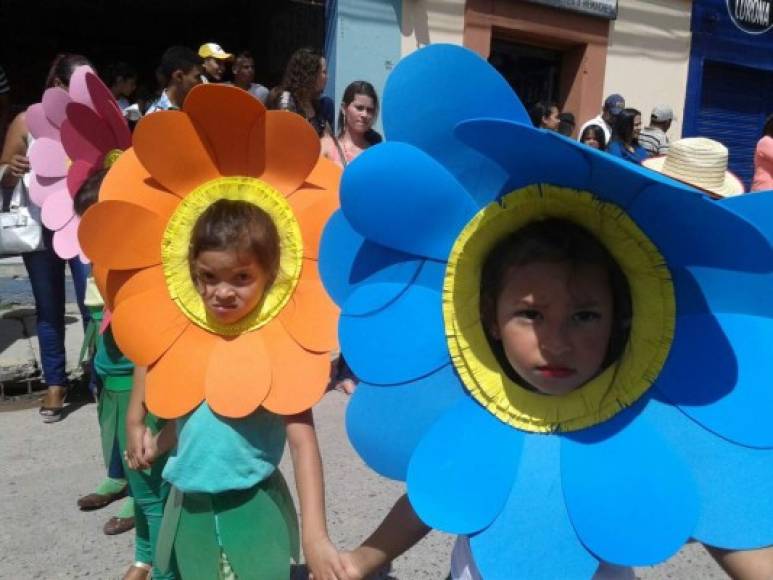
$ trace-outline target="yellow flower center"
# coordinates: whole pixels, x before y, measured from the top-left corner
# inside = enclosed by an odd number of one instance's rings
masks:
[[[663,367],[673,339],[675,323],[675,302],[673,286],[665,261],[654,245],[630,218],[617,206],[599,200],[589,193],[546,185],[534,185],[507,194],[501,200],[482,209],[464,228],[455,243],[450,256],[443,289],[444,319],[452,361],[466,387],[475,399],[499,419],[523,430],[534,432],[574,431],[601,423],[636,401],[647,391]],[[528,390],[507,378],[490,347],[480,317],[480,292],[481,268],[489,252],[503,238],[531,222],[548,218],[563,219],[577,224],[593,234],[607,249],[620,266],[630,285],[633,316],[628,342],[620,359],[582,387],[562,396],[549,396]]]
[[[108,152],[105,156],[103,161],[103,165],[104,169],[109,169],[116,162],[123,152],[122,150],[118,149],[113,149]]]
[[[270,322],[288,302],[300,278],[303,256],[302,240],[300,227],[289,204],[281,193],[263,181],[248,177],[223,177],[206,182],[187,195],[181,202],[167,224],[162,243],[162,266],[171,298],[191,321],[208,331],[227,336],[233,336],[256,329]],[[278,276],[260,303],[245,317],[232,324],[222,324],[209,314],[191,276],[189,264],[189,250],[192,232],[198,219],[210,205],[221,199],[246,201],[260,207],[272,218],[280,237],[280,260]]]

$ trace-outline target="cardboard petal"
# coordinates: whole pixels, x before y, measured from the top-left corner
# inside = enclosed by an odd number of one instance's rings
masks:
[[[48,178],[60,178],[66,176],[69,162],[66,154],[60,142],[47,138],[41,138],[33,143],[29,152],[29,160],[33,172],[41,176]]]
[[[268,111],[265,116],[265,140],[261,142],[259,132],[252,136],[250,150],[250,158],[260,158],[260,150],[264,150],[265,166],[259,177],[286,195],[290,195],[302,185],[317,163],[320,152],[320,141],[314,129],[299,115],[286,111]]]
[[[80,243],[86,254],[92,261],[110,269],[124,270],[146,267],[161,263],[161,240],[163,235],[165,224],[156,214],[141,207],[124,201],[111,200],[92,205],[83,216],[79,230]],[[120,240],[120,244],[115,241]]]
[[[46,90],[43,95],[42,99],[42,103],[46,116],[51,123],[58,128],[66,118],[66,105],[73,101],[67,91],[59,87],[54,87]]]
[[[401,385],[379,386],[360,381],[347,407],[346,418],[347,434],[352,445],[360,456],[370,467],[383,476],[404,481],[407,476],[408,463],[417,444],[435,421],[462,397],[467,395],[451,364],[427,376]]]
[[[150,290],[127,298],[115,307],[112,323],[113,333],[117,343],[121,350],[135,365],[148,366],[156,362],[179,337],[190,323],[168,296],[166,288]]]
[[[58,230],[65,226],[74,216],[73,200],[68,191],[64,190],[60,190],[47,198],[42,206],[41,217],[44,225],[51,230]]]
[[[108,291],[111,295],[111,302],[114,306],[118,306],[129,297],[149,291],[155,291],[161,294],[166,288],[165,278],[162,266],[158,265],[138,270],[131,270],[127,271],[111,270],[107,279]]]
[[[239,418],[247,416],[254,411],[263,403],[271,388],[271,361],[261,333],[255,330],[232,338],[217,337],[209,362],[205,380],[205,388],[206,400],[214,412],[229,418]]]
[[[695,481],[685,461],[684,452],[674,448],[657,430],[657,424],[648,412],[646,397],[632,407],[621,412],[611,419],[587,429],[562,435],[561,466],[563,491],[571,521],[581,542],[601,560],[618,565],[640,566],[660,563],[676,553],[692,534],[698,518],[699,500]]]
[[[112,133],[108,127],[95,111],[86,106],[79,103],[70,103],[67,108],[68,119],[63,123],[61,128],[62,144],[70,159],[78,159],[88,161],[95,165],[102,164],[105,154],[114,149],[116,144]]]
[[[82,65],[75,68],[71,76],[68,88],[70,96],[74,101],[90,108],[94,110],[94,104],[88,91],[86,83],[86,76],[94,73],[93,69],[87,65]]]
[[[327,189],[337,191],[339,188],[342,171],[340,167],[328,159],[320,155],[315,166],[306,178],[306,183],[311,186],[322,189]]]
[[[72,192],[73,199],[83,184],[98,168],[88,161],[77,160],[73,162],[68,171],[66,180],[68,192]]]
[[[25,120],[29,131],[35,139],[46,138],[57,139],[58,135],[58,128],[52,124],[50,120],[46,117],[42,103],[36,103],[28,108],[26,112]]]
[[[205,136],[212,149],[215,162],[221,175],[253,175],[250,171],[250,167],[263,165],[259,162],[251,164],[249,158],[249,137],[256,125],[264,125],[265,108],[262,103],[240,88],[226,85],[201,85],[191,90],[184,103],[184,112],[188,114],[201,135]]]
[[[78,241],[78,234],[79,220],[78,216],[73,215],[69,222],[60,229],[54,232],[52,244],[55,252],[61,259],[68,260],[74,258],[80,255],[80,245]]]
[[[167,189],[179,197],[183,198],[194,189],[203,183],[221,176],[215,164],[214,152],[207,146],[188,115],[180,111],[162,111],[143,117],[138,123],[133,135],[134,151],[141,163],[154,179]]]
[[[408,496],[415,511],[427,525],[450,533],[465,534],[476,532],[486,527],[500,514],[510,493],[519,464],[524,434],[498,420],[470,397],[464,397],[438,419],[418,445],[409,463],[407,477]]]
[[[388,247],[411,254],[445,261],[459,233],[478,210],[478,206],[461,185],[445,168],[420,150],[408,144],[387,142],[362,153],[348,166],[341,183],[341,209],[355,230],[367,239]]]
[[[93,103],[95,109],[102,119],[109,127],[113,135],[115,145],[118,149],[125,150],[131,146],[131,135],[126,121],[123,116],[119,107],[110,91],[95,74],[89,73],[85,77],[86,86]]]
[[[204,388],[206,373],[216,338],[195,325],[189,325],[174,344],[148,371],[146,382],[146,404],[151,412],[160,417],[169,419],[181,417],[199,405],[204,398]]]
[[[292,339],[280,324],[274,322],[261,329],[271,363],[271,389],[263,404],[265,408],[274,413],[282,415],[296,414],[309,409],[321,399],[329,382],[330,370],[330,356],[328,352],[314,353],[305,349]]]
[[[307,189],[303,188],[296,191],[288,200],[299,223],[302,232],[304,257],[315,260],[319,258],[319,246],[326,223],[339,206],[337,190],[319,189]]]
[[[44,204],[46,199],[51,195],[61,190],[67,190],[67,185],[66,180],[61,177],[44,177],[33,172],[30,175],[30,182],[29,191],[31,200],[40,207]]]

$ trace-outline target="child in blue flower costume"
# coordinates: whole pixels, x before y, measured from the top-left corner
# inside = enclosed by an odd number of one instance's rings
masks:
[[[768,488],[773,475],[773,390],[767,385],[773,325],[768,297],[773,289],[773,197],[758,195],[716,201],[686,185],[530,126],[527,114],[505,81],[480,58],[462,48],[434,45],[409,56],[395,69],[386,87],[383,112],[387,141],[361,155],[343,174],[340,211],[328,222],[321,251],[321,272],[328,291],[342,309],[338,335],[344,355],[361,382],[348,408],[347,423],[350,439],[364,460],[380,474],[406,481],[411,506],[426,525],[467,537],[473,561],[483,578],[590,578],[602,562],[623,566],[652,565],[666,560],[691,538],[722,550],[752,550],[773,544],[773,500]],[[485,321],[483,266],[496,246],[536,222],[572,224],[596,240],[621,271],[628,286],[631,316],[621,325],[620,355],[602,362],[570,390],[549,396],[514,364],[507,352],[496,352],[497,335]],[[763,569],[771,563],[770,550],[732,554],[723,563],[729,567],[737,557]],[[542,371],[557,380],[578,369],[550,362]],[[580,308],[577,323],[590,323],[595,311]],[[434,95],[425,105],[415,98],[418,93]]]

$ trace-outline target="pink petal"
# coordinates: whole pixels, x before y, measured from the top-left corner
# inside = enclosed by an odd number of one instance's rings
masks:
[[[90,260],[88,258],[83,252],[82,249],[79,254],[79,258],[82,263],[85,264],[90,264]]]
[[[48,197],[60,190],[67,191],[67,186],[64,178],[59,177],[53,178],[47,178],[31,172],[29,189],[30,197],[33,203],[41,208]]]
[[[64,227],[74,216],[73,200],[68,191],[64,190],[49,196],[45,201],[42,207],[41,217],[44,225],[48,228],[55,231]]]
[[[62,177],[66,176],[68,168],[68,158],[60,142],[47,138],[41,138],[33,143],[29,152],[29,159],[32,172],[44,177]]]
[[[95,108],[86,84],[86,75],[90,73],[94,74],[93,69],[87,65],[81,65],[75,69],[71,76],[69,84],[69,93],[72,100],[85,105],[92,109]]]
[[[79,255],[81,251],[77,235],[80,218],[74,216],[62,229],[54,232],[53,239],[53,249],[58,256],[63,259],[70,259]]]
[[[115,148],[114,136],[107,125],[96,112],[79,103],[71,103],[67,108],[68,119],[61,125],[62,145],[70,159],[87,161],[95,165],[101,163],[106,153]]]
[[[103,318],[102,323],[99,330],[99,334],[102,335],[107,329],[112,319],[112,312],[105,306],[103,313]]]
[[[110,128],[115,138],[115,142],[118,149],[125,150],[129,148],[131,144],[131,135],[126,121],[115,99],[110,91],[95,74],[86,74],[86,84],[96,110]]]
[[[70,167],[67,176],[67,188],[73,198],[73,199],[85,181],[97,171],[98,167],[86,161],[80,160],[76,160]]]
[[[35,139],[39,139],[45,137],[53,139],[57,139],[59,133],[58,128],[53,125],[46,116],[42,103],[36,103],[28,108],[26,114],[25,118],[29,131]]]
[[[65,108],[72,100],[67,92],[63,88],[55,87],[46,90],[43,95],[42,103],[46,116],[55,127],[59,127],[66,117]]]

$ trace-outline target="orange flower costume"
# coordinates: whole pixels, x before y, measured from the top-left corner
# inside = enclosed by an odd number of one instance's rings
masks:
[[[285,111],[266,111],[260,102],[238,88],[206,84],[191,90],[181,111],[157,112],[143,119],[135,129],[133,147],[124,153],[107,174],[97,203],[84,216],[78,233],[83,248],[94,264],[96,276],[112,314],[112,328],[119,347],[135,364],[149,367],[146,384],[146,404],[151,412],[163,418],[178,418],[190,412],[205,400],[214,412],[228,418],[245,417],[260,407],[281,415],[297,414],[311,407],[323,395],[330,371],[330,353],[337,347],[336,332],[338,310],[326,294],[319,277],[317,261],[322,227],[338,206],[339,169],[320,155],[320,141],[312,128],[299,116]],[[280,234],[280,275],[256,309],[235,324],[223,325],[209,317],[191,279],[188,263],[189,236],[197,219],[210,204],[222,198],[244,200],[258,205],[272,217]]]

